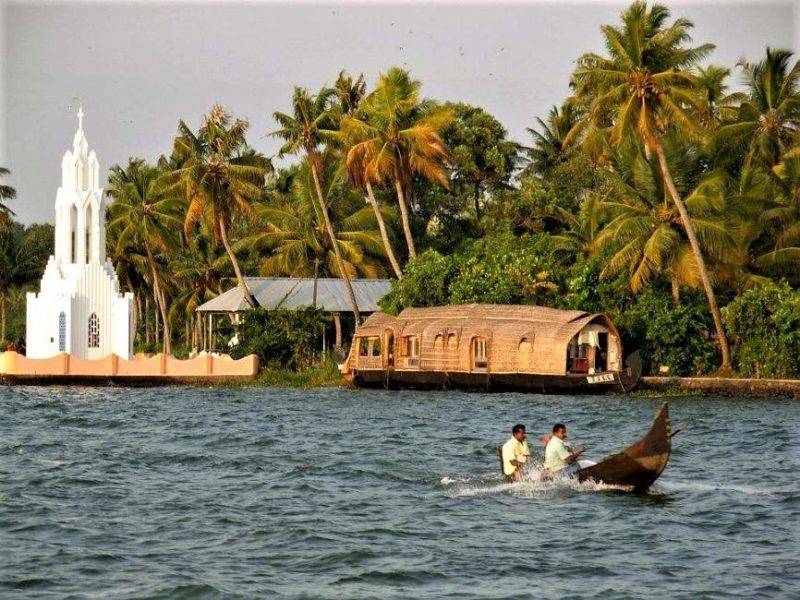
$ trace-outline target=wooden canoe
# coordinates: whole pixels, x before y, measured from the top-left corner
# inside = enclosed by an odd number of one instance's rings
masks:
[[[663,471],[670,457],[672,436],[668,409],[668,405],[664,403],[657,414],[649,431],[638,441],[619,453],[608,456],[596,464],[579,470],[577,474],[580,481],[593,480],[608,484],[632,487],[635,492],[644,492],[653,484]]]

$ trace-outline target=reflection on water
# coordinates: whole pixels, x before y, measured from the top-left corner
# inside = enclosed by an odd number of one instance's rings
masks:
[[[647,431],[659,401],[624,397],[567,397],[515,394],[412,393],[378,391],[166,388],[158,389],[9,387],[0,391],[0,597],[204,598],[209,597],[392,598],[626,597],[708,597],[729,589],[744,597],[799,597],[796,526],[800,511],[798,439],[800,404],[787,400],[677,399],[670,404],[673,421],[689,423],[691,429],[677,438],[667,470],[646,495],[632,494],[615,487],[563,477],[542,478],[539,440],[557,421],[566,423],[575,443],[589,443],[594,461],[625,446]],[[523,482],[510,484],[498,473],[496,450],[516,421],[526,423],[536,457]]]

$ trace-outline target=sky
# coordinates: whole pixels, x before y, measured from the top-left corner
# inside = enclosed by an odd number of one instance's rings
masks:
[[[588,0],[569,2],[489,2],[441,0],[437,2],[225,2],[90,1],[0,0],[0,164],[13,172],[2,181],[17,188],[18,198],[8,203],[22,223],[53,222],[56,190],[60,184],[60,163],[77,127],[77,96],[85,110],[84,126],[90,146],[96,150],[105,181],[108,167],[136,156],[152,161],[169,152],[181,118],[195,129],[213,104],[219,103],[250,124],[248,139],[255,148],[272,156],[279,143],[267,134],[277,129],[271,113],[288,110],[293,85],[316,89],[333,82],[342,68],[355,75],[364,72],[370,86],[380,73],[395,65],[407,68],[421,83],[424,97],[479,105],[499,119],[514,140],[527,145],[531,139],[525,130],[568,95],[568,82],[576,57],[587,51],[603,52],[600,25],[616,23],[627,2]],[[800,44],[800,0],[665,2],[675,16],[686,16],[694,22],[694,43],[714,42],[717,47],[710,61],[733,68],[739,59],[761,60],[766,46],[797,49]]]

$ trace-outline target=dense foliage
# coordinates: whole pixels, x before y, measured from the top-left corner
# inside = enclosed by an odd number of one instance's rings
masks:
[[[320,355],[322,340],[322,333],[328,319],[324,312],[318,309],[309,307],[295,310],[278,309],[274,310],[254,309],[245,312],[237,334],[239,344],[232,346],[231,354],[235,359],[251,354],[257,354],[262,366],[278,366],[295,370],[300,370],[311,365],[315,357]]]
[[[776,378],[800,377],[800,363],[797,359],[800,354],[800,293],[784,282],[778,285],[771,285],[747,291],[725,307],[723,311],[726,326],[736,346],[737,369],[743,376]]]
[[[194,308],[236,284],[253,304],[243,274],[340,277],[348,284],[353,277],[395,277],[393,288],[381,305],[394,314],[405,307],[474,302],[537,304],[607,313],[618,323],[626,349],[642,348],[647,371],[694,375],[737,367],[743,374],[791,374],[791,308],[772,309],[760,294],[786,308],[800,283],[800,64],[788,50],[772,49],[729,66],[713,65],[713,44],[691,41],[692,23],[660,5],[634,1],[613,24],[601,27],[605,48],[577,56],[568,98],[532,123],[530,148],[510,139],[503,124],[482,108],[454,100],[439,102],[424,98],[422,84],[405,69],[390,67],[369,86],[366,78],[340,72],[333,85],[313,91],[297,87],[286,97],[286,111],[274,113],[283,156],[295,155],[296,162],[277,169],[248,143],[248,123],[215,105],[195,130],[181,120],[169,153],[150,164],[138,158],[112,169],[107,246],[123,287],[136,295],[138,343],[183,351],[208,344]],[[0,185],[0,226],[10,219],[14,189]],[[10,302],[22,283],[9,269],[3,294]],[[301,365],[306,359],[269,346],[285,364]],[[249,347],[248,334],[272,345],[251,324],[241,331],[242,347]],[[729,90],[733,76],[741,77],[742,91]],[[748,334],[749,317],[765,334]],[[286,328],[286,347],[295,343],[287,324]],[[355,315],[359,310],[354,294],[348,294]]]

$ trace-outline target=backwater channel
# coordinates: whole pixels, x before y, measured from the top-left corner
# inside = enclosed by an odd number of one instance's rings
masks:
[[[774,399],[670,398],[673,426],[685,423],[689,428],[675,437],[670,465],[648,495],[635,495],[598,485],[568,481],[507,483],[499,475],[496,451],[517,421],[527,425],[531,450],[540,457],[539,441],[557,420],[567,424],[571,441],[588,444],[587,458],[598,459],[638,439],[647,429],[662,400],[619,396],[585,397],[532,395],[250,388],[80,388],[0,387],[0,597],[5,598],[475,598],[795,598],[800,597],[800,402]]]

